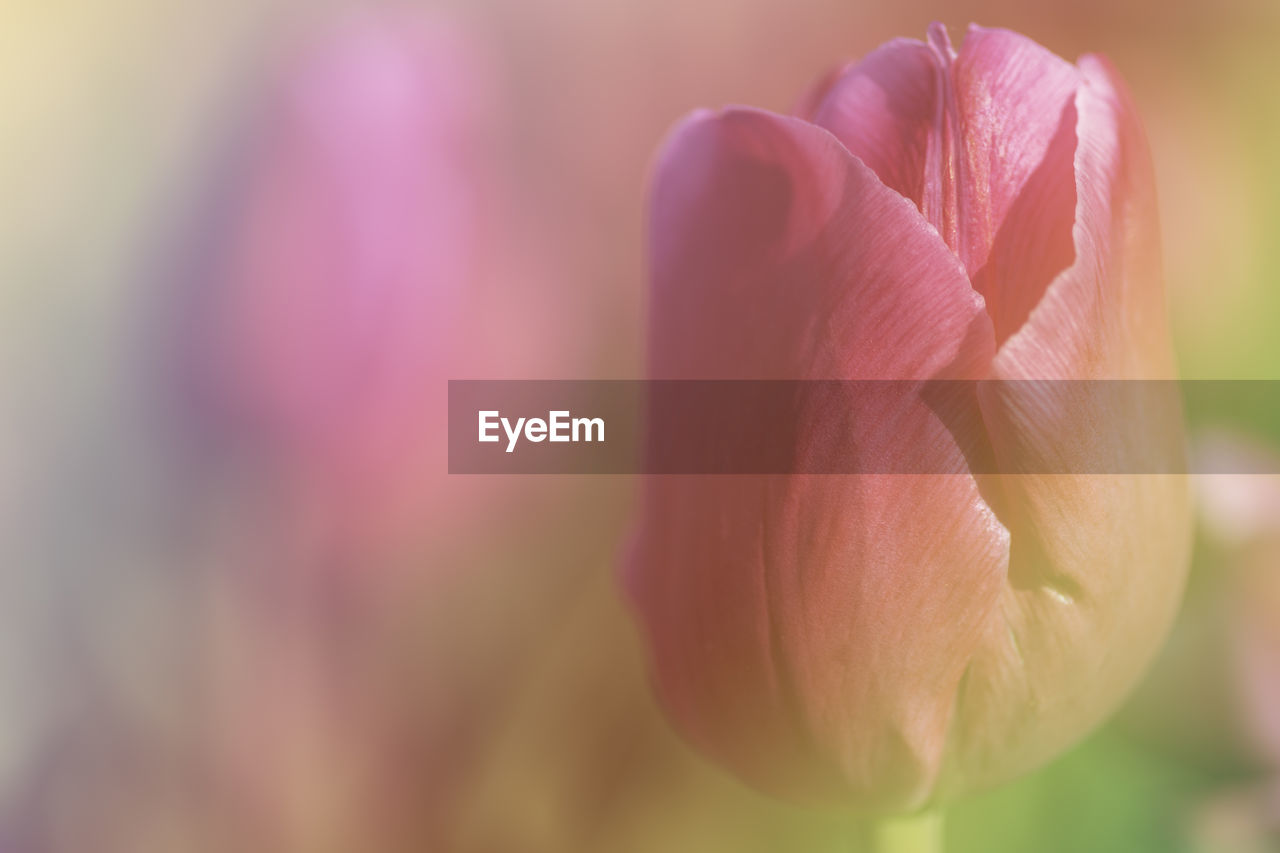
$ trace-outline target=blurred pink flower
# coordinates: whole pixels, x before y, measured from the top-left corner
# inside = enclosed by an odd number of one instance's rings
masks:
[[[273,476],[297,481],[305,495],[341,495],[345,509],[326,518],[358,535],[396,515],[431,478],[440,459],[427,448],[443,433],[443,388],[480,249],[484,197],[479,146],[487,106],[482,74],[458,31],[414,16],[368,16],[343,19],[322,37],[307,42],[269,86],[236,182],[229,231],[213,237],[220,248],[218,273],[206,279],[208,308],[201,352],[213,400],[232,431],[248,435]]]
[[[939,420],[916,418],[888,435],[859,411],[824,425],[890,454],[936,453],[958,473],[936,476],[663,477],[648,481],[637,539],[624,579],[647,636],[658,695],[674,725],[698,748],[764,791],[882,811],[909,810],[956,792],[994,785],[1049,759],[1111,712],[1157,649],[1179,600],[1188,552],[1189,510],[1184,479],[1173,476],[971,476],[962,447]],[[1124,86],[1105,60],[1089,55],[1073,66],[1017,33],[972,27],[958,53],[937,24],[926,42],[896,39],[820,83],[793,117],[742,107],[693,114],[674,131],[659,160],[652,192],[649,373],[656,378],[775,379],[1123,379],[1172,377],[1174,371],[1165,318],[1152,173],[1143,133]],[[1024,453],[1076,455],[1124,441],[1099,429],[1118,417],[1069,385],[1036,399],[988,389],[978,392],[985,437],[997,461]],[[1180,443],[1180,425],[1139,411],[1124,433]]]
[[[403,10],[365,10],[336,16],[309,30],[270,72],[223,183],[221,205],[202,224],[189,295],[190,336],[179,343],[198,428],[244,461],[255,491],[288,517],[272,520],[276,527],[324,542],[298,546],[359,553],[368,563],[371,549],[394,554],[438,532],[451,536],[519,493],[518,484],[446,478],[447,379],[570,375],[590,328],[571,312],[555,311],[556,256],[545,249],[504,142],[504,108],[490,46],[452,18]]]
[[[194,431],[210,442],[213,476],[190,476],[182,487],[196,493],[212,619],[208,709],[213,722],[198,748],[271,850],[372,847],[435,848],[449,821],[463,773],[515,657],[504,644],[527,626],[517,608],[536,608],[559,587],[534,569],[556,558],[523,552],[527,526],[551,529],[569,495],[563,483],[523,478],[450,478],[447,473],[447,379],[571,375],[590,329],[575,312],[555,309],[557,255],[541,246],[517,174],[502,146],[503,106],[487,40],[454,19],[404,10],[366,10],[325,18],[272,68],[228,177],[224,202],[199,236],[205,253],[185,295],[193,321],[190,337],[177,343],[190,379]]]

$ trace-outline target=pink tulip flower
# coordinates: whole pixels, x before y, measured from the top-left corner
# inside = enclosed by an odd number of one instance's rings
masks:
[[[1043,763],[1110,714],[1153,656],[1177,607],[1188,558],[1189,508],[1185,476],[1041,474],[976,476],[944,424],[927,420],[883,447],[891,454],[935,453],[955,474],[650,478],[624,584],[644,629],[658,697],[672,723],[693,746],[755,786],[781,796],[883,813],[913,811],[958,792],[992,786]],[[1154,379],[1175,375],[1165,316],[1152,166],[1133,103],[1111,65],[1094,55],[1071,65],[1018,33],[972,27],[957,52],[939,24],[925,42],[895,39],[819,84],[794,116],[741,107],[695,113],[675,128],[658,161],[651,199],[650,376],[665,379]],[[1025,452],[1074,455],[1109,444],[1115,417],[1077,388],[1035,400],[1001,392],[978,393],[985,438],[997,460]],[[1179,424],[1139,412],[1124,435],[1181,434]]]
[[[298,550],[328,550],[324,563],[365,563],[421,546],[424,539],[491,523],[529,484],[447,478],[447,379],[570,375],[579,364],[586,326],[577,313],[554,311],[562,275],[546,234],[532,215],[512,152],[504,150],[507,108],[493,45],[450,16],[392,9],[366,9],[328,16],[305,30],[266,74],[219,190],[224,201],[202,223],[199,257],[184,259],[185,337],[173,347],[182,357],[184,394],[196,416],[182,427],[214,439],[217,468],[249,472],[247,487],[285,517],[271,519],[270,528],[298,532]]]
[[[493,210],[486,176],[486,124],[491,109],[485,69],[463,32],[450,22],[412,13],[367,12],[336,16],[307,32],[265,79],[222,188],[225,201],[204,228],[205,255],[188,283],[199,314],[192,336],[178,344],[191,366],[193,397],[202,428],[249,459],[259,481],[270,484],[275,504],[291,506],[292,518],[273,520],[275,528],[325,528],[331,544],[363,549],[416,523],[437,492],[445,469],[442,446],[446,381],[457,360]]]
[[[189,334],[177,343],[190,417],[181,424],[207,442],[199,458],[213,463],[185,485],[195,497],[207,597],[219,603],[208,633],[221,665],[207,672],[209,725],[196,746],[263,837],[258,847],[277,850],[347,849],[393,849],[397,834],[430,833],[416,849],[433,849],[461,789],[459,777],[481,744],[489,697],[499,694],[506,668],[520,664],[505,644],[526,627],[516,609],[536,609],[540,590],[556,587],[529,567],[541,565],[517,524],[550,528],[570,495],[564,485],[527,478],[450,478],[447,473],[447,379],[572,374],[591,329],[574,310],[556,311],[561,261],[530,212],[518,162],[505,146],[502,72],[490,37],[449,14],[397,8],[368,8],[321,14],[270,65],[221,188],[224,203],[204,222],[201,257],[186,257],[181,292]],[[460,642],[472,625],[491,622],[485,644]],[[412,634],[399,630],[410,624],[430,626]]]

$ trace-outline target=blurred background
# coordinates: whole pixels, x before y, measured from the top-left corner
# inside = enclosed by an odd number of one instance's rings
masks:
[[[622,478],[448,478],[443,448],[446,378],[632,378],[642,375],[644,191],[651,157],[670,125],[696,106],[747,103],[785,112],[820,74],[896,35],[922,37],[930,20],[1015,28],[1064,56],[1106,52],[1131,84],[1151,138],[1159,180],[1170,310],[1185,378],[1280,378],[1280,156],[1280,5],[1271,0],[1084,0],[1071,4],[1017,0],[608,0],[487,0],[434,4],[9,0],[0,27],[0,802],[0,851],[754,851],[859,849],[866,829],[846,817],[791,808],[758,796],[684,749],[651,705],[637,640],[613,585],[634,485]],[[1248,851],[1280,849],[1280,641],[1280,486],[1261,477],[1206,480],[1199,544],[1184,616],[1150,679],[1114,722],[1041,772],[948,810],[948,849],[970,851]],[[1202,454],[1280,454],[1275,426],[1244,421],[1207,427],[1195,445]]]

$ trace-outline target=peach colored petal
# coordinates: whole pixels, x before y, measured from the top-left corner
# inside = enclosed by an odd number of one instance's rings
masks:
[[[1022,474],[989,479],[983,487],[1011,534],[1009,582],[960,702],[953,768],[964,786],[994,784],[1035,765],[1086,731],[1114,707],[1154,656],[1180,601],[1190,547],[1190,505],[1188,479],[1179,475]],[[1164,312],[1152,168],[1135,111],[1114,73],[1099,59],[1087,57],[1080,63],[1084,82],[1077,94],[1075,262],[1055,279],[1022,328],[1002,345],[992,366],[994,379],[1164,379],[1174,375]],[[1080,458],[1119,460],[1120,470],[1150,471],[1154,460],[1178,454],[1184,437],[1177,402],[1165,396],[1148,408],[1138,394],[1106,395],[1085,383],[1044,383],[1029,385],[992,384],[979,390],[983,415],[997,460],[1045,460],[1037,470],[1077,470]]]

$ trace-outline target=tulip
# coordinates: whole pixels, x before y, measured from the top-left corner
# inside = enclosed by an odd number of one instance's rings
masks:
[[[424,501],[423,483],[434,486],[435,456],[426,452],[422,436],[442,433],[443,388],[465,301],[465,285],[475,277],[482,203],[478,138],[487,98],[466,40],[452,27],[411,14],[349,15],[316,36],[309,34],[267,82],[254,123],[238,151],[221,217],[206,227],[212,256],[195,282],[202,312],[197,334],[183,344],[194,364],[202,418],[253,455],[269,477],[289,482],[299,495],[343,494],[341,511],[316,504],[311,513],[330,513],[325,524],[343,539],[385,536],[388,524]]]
[[[520,353],[519,370],[564,375],[570,343],[551,343],[544,285],[557,276],[535,230],[521,227],[521,190],[499,148],[500,92],[485,35],[444,14],[407,9],[363,9],[323,15],[272,62],[220,187],[221,205],[201,208],[200,256],[183,258],[179,312],[191,317],[177,346],[196,438],[209,440],[199,456],[214,463],[181,485],[194,499],[203,600],[210,610],[205,640],[216,663],[201,670],[209,723],[192,745],[204,766],[256,820],[253,846],[281,850],[441,847],[464,769],[481,738],[489,696],[500,695],[501,675],[510,664],[510,632],[527,629],[514,604],[476,591],[515,588],[503,565],[518,551],[521,568],[540,565],[509,516],[533,481],[448,478],[446,462],[447,378],[510,372]],[[461,560],[465,544],[497,526],[512,538]],[[533,514],[542,536],[565,490],[542,488],[546,509]],[[472,625],[488,625],[483,642],[462,642]],[[580,329],[557,326],[559,342],[581,341]],[[529,589],[518,605],[529,608],[542,599]],[[226,519],[221,506],[250,508]]]
[[[394,553],[420,545],[425,530],[450,530],[490,521],[497,503],[505,510],[516,485],[448,481],[445,436],[448,378],[523,373],[565,375],[575,335],[547,344],[552,317],[542,304],[557,272],[538,242],[546,235],[527,223],[519,184],[501,144],[503,99],[488,41],[444,13],[369,8],[327,16],[301,34],[266,76],[218,186],[219,204],[201,206],[199,238],[179,262],[184,336],[176,344],[185,401],[194,417],[180,427],[216,443],[200,452],[224,469],[249,470],[250,484],[292,514],[275,527],[321,533],[322,547],[368,556],[371,549]]]
[[[199,204],[195,240],[187,240],[174,284],[185,336],[175,342],[189,417],[178,425],[212,464],[179,484],[193,504],[191,526],[201,532],[188,562],[202,565],[202,686],[206,725],[192,733],[185,770],[238,793],[210,807],[253,816],[252,834],[239,845],[294,850],[369,844],[387,849],[399,828],[390,808],[398,771],[385,706],[396,681],[380,666],[397,652],[384,639],[391,603],[417,594],[405,543],[421,543],[432,510],[466,502],[446,493],[443,442],[447,378],[457,365],[497,206],[487,175],[491,94],[483,54],[469,33],[449,18],[407,10],[363,9],[323,15],[303,28],[289,47],[274,54],[220,174],[219,205]],[[250,511],[219,519],[218,506],[248,507]]]
[[[1190,549],[1186,477],[1144,474],[973,474],[962,442],[938,418],[917,420],[897,440],[849,416],[833,428],[874,431],[883,453],[934,453],[943,473],[920,475],[656,476],[648,480],[622,582],[643,629],[656,693],[670,721],[692,746],[749,783],[776,796],[882,814],[909,813],[1028,772],[1080,738],[1113,710],[1153,656],[1178,604]],[[741,107],[692,114],[673,131],[659,158],[651,194],[649,374],[658,379],[1157,379],[1175,375],[1163,300],[1152,166],[1132,100],[1107,60],[1087,55],[1074,66],[1017,33],[972,27],[958,52],[938,24],[925,41],[893,40],[817,85],[794,116]],[[1103,430],[1117,419],[1077,384],[1064,383],[1036,399],[997,388],[977,392],[984,436],[997,462],[1027,453],[1064,456],[1133,443]],[[1136,410],[1122,435],[1181,435],[1179,424]],[[804,422],[794,440],[797,455],[821,440]]]

